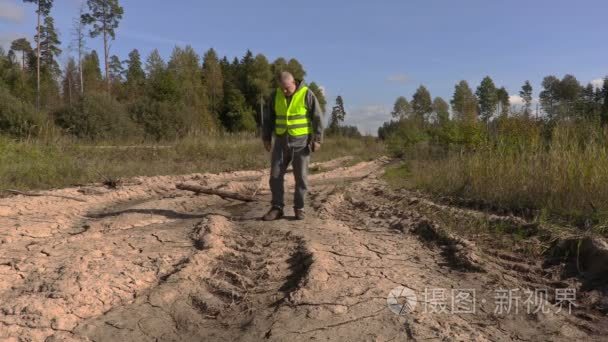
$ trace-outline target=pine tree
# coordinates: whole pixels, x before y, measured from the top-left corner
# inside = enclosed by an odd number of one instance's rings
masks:
[[[173,52],[168,64],[168,70],[175,82],[182,102],[193,115],[183,118],[191,131],[197,132],[214,130],[216,126],[214,117],[208,111],[209,107],[206,90],[203,81],[202,70],[200,66],[200,57],[190,45],[183,48],[176,47]]]
[[[192,47],[188,45],[185,48],[175,47],[169,60],[167,67],[178,87],[180,96],[189,107],[197,107],[206,106],[205,92],[202,82],[202,72],[199,65],[200,61],[200,56],[196,53]]]
[[[64,72],[62,83],[62,90],[64,102],[70,106],[74,104],[79,97],[80,93],[79,78],[79,73],[77,64],[73,57],[70,57],[66,66]]]
[[[539,97],[541,105],[544,111],[548,115],[549,119],[553,119],[557,117],[559,105],[560,95],[559,96],[560,80],[556,77],[551,75],[544,78],[542,84],[543,90],[540,92]]]
[[[40,46],[41,26],[42,17],[48,16],[53,4],[53,0],[22,0],[26,3],[34,3],[36,6],[37,22],[37,26],[35,40],[37,43],[36,55],[36,59],[37,67],[36,65],[37,75],[36,100],[36,107],[38,111],[40,108],[40,78],[41,80],[40,71],[41,50]]]
[[[273,62],[271,66],[273,74],[274,79],[278,81],[280,74],[284,71],[288,71],[287,65],[287,61],[284,58],[280,57]]]
[[[496,111],[496,107],[498,102],[495,84],[492,79],[487,75],[482,81],[479,87],[477,88],[476,95],[478,99],[479,109],[479,113],[481,118],[483,122],[487,124]]]
[[[580,96],[582,88],[579,82],[573,75],[567,74],[562,79],[559,84],[559,97],[561,104],[561,114],[566,117],[571,117],[574,115],[576,115],[575,110],[576,103]]]
[[[51,73],[53,77],[60,74],[60,70],[59,65],[56,59],[62,52],[60,48],[61,43],[54,25],[54,20],[50,15],[44,18],[44,25],[41,29],[40,54],[42,68],[46,71]]]
[[[519,94],[522,99],[524,103],[524,115],[525,117],[529,117],[531,113],[532,95],[533,89],[529,81],[527,80],[522,87],[520,92],[519,93]]]
[[[280,57],[275,60],[272,65],[272,71],[276,80],[277,80],[281,72],[286,71],[290,72],[294,77],[295,80],[299,82],[304,80],[305,76],[306,76],[306,72],[301,64],[298,60],[293,58],[288,61],[284,58]]]
[[[468,123],[475,123],[477,120],[477,100],[471,89],[466,81],[462,80],[456,85],[453,97],[451,101],[452,108],[455,115],[458,120]]]
[[[223,86],[224,81],[223,68],[214,49],[210,48],[205,54],[203,58],[202,74],[203,82],[209,102],[209,111],[218,119],[223,106],[224,84]],[[226,65],[223,67],[229,66],[228,59],[224,57],[223,61]]]
[[[145,85],[145,80],[146,76],[144,71],[142,67],[142,63],[140,54],[138,50],[134,48],[129,54],[126,63],[127,67],[126,74],[125,88],[126,86],[127,99],[130,101],[137,101],[139,97],[143,94],[143,89]]]
[[[586,119],[592,121],[600,117],[600,112],[599,107],[596,102],[596,95],[595,88],[592,83],[588,83],[586,87],[582,87],[579,99],[577,100],[577,104],[576,113],[577,113]]]
[[[21,38],[14,40],[11,44],[11,48],[10,46],[11,51],[20,52],[21,52],[21,69],[25,71],[26,62],[26,58],[27,56],[32,50],[31,44],[29,42],[26,38]]]
[[[443,125],[449,121],[449,105],[444,99],[440,97],[436,97],[433,101],[432,108],[434,113],[435,113],[437,121],[439,125]]]
[[[118,26],[124,12],[123,8],[119,5],[118,0],[87,0],[87,4],[89,12],[82,15],[81,19],[84,24],[91,25],[93,26],[89,32],[91,38],[94,38],[103,35],[105,74],[107,91],[109,94],[111,84],[109,74],[109,39],[115,40],[115,30]]]
[[[391,113],[392,117],[398,120],[402,120],[407,118],[410,116],[411,112],[411,108],[410,104],[406,98],[402,96],[401,96],[396,99],[396,100],[393,107],[393,111]]]
[[[344,106],[343,98],[339,95],[336,99],[335,105],[332,110],[330,121],[328,129],[329,129],[330,133],[339,133],[341,127],[346,115],[346,112]]]
[[[81,95],[84,93],[84,87],[83,64],[83,60],[85,53],[86,48],[85,43],[85,26],[82,22],[81,18],[84,13],[84,8],[85,4],[81,3],[79,10],[78,16],[73,19],[72,30],[72,43],[71,47],[76,50],[78,63],[79,80],[80,84],[79,90]]]
[[[256,95],[251,88],[248,78],[252,70],[254,61],[254,56],[251,50],[247,50],[245,54],[236,65],[233,65],[236,78],[236,84],[241,93],[245,98],[248,104],[252,105],[256,102],[255,99]]]
[[[300,82],[304,80],[306,75],[306,71],[304,69],[302,65],[297,59],[293,58],[288,61],[287,66],[287,71],[289,71],[294,77],[298,82]]]
[[[83,67],[82,65],[83,73],[84,85],[85,93],[91,94],[96,92],[102,89],[102,78],[98,54],[94,49],[90,53],[86,54],[83,60]]]
[[[118,99],[122,99],[128,94],[124,94],[123,80],[124,78],[125,70],[123,66],[123,63],[118,56],[114,55],[110,56],[109,69],[109,73],[112,86],[111,89],[111,93]]]
[[[124,77],[125,70],[123,66],[123,63],[118,56],[114,55],[113,54],[110,58],[109,66],[110,72],[110,77],[112,82],[115,83],[119,83],[123,81],[123,75]]]
[[[502,88],[497,89],[497,94],[498,104],[500,108],[500,113],[498,114],[502,117],[507,117],[509,113],[510,109],[510,97],[508,92],[505,87],[500,87]]]
[[[147,97],[154,101],[175,103],[179,100],[180,96],[176,83],[172,76],[167,70],[167,66],[157,49],[154,49],[146,60],[146,91]]]
[[[427,88],[422,85],[415,92],[411,103],[412,111],[416,120],[420,123],[424,122],[425,120],[432,111],[432,101],[431,96]]]

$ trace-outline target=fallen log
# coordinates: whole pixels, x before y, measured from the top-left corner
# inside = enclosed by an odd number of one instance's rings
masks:
[[[202,186],[193,184],[181,183],[176,185],[176,189],[183,190],[194,192],[198,194],[202,193],[206,194],[215,195],[219,196],[225,199],[229,198],[230,199],[234,199],[246,202],[250,202],[254,201],[254,197],[233,192],[217,189]]]

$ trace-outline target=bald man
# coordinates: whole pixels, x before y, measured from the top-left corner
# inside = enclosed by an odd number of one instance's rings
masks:
[[[270,187],[272,194],[271,209],[264,215],[263,220],[269,221],[280,219],[284,214],[284,178],[288,165],[292,163],[295,182],[294,197],[294,214],[296,219],[301,220],[305,219],[305,197],[308,186],[307,178],[309,161],[311,152],[318,151],[321,145],[323,131],[320,106],[313,92],[302,82],[297,82],[290,72],[282,72],[279,77],[279,87],[272,95],[267,117],[264,121],[263,132],[263,141],[265,149],[271,153]],[[274,144],[271,143],[274,136]]]

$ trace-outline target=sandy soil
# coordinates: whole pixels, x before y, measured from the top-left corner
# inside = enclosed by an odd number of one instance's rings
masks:
[[[115,191],[96,186],[49,191],[42,197],[14,196],[0,200],[0,340],[17,341],[290,341],[311,340],[378,341],[435,340],[458,341],[549,341],[600,340],[608,333],[608,318],[599,312],[580,305],[568,314],[567,305],[559,307],[555,290],[577,286],[576,282],[559,281],[542,270],[542,263],[516,254],[481,248],[474,242],[442,232],[440,225],[408,205],[407,193],[393,193],[380,178],[386,159],[346,166],[348,158],[314,166],[307,221],[296,221],[288,218],[268,223],[257,220],[268,208],[267,174],[263,171],[244,171],[219,174],[134,178]],[[257,192],[257,201],[246,203],[176,190],[177,182],[192,182],[239,192]],[[528,301],[528,290],[545,289],[549,295],[546,300]],[[511,308],[499,303],[501,290],[511,290]],[[404,299],[404,286],[417,297]]]

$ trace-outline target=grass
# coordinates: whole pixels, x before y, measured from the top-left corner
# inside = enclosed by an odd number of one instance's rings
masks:
[[[406,158],[402,164],[388,169],[385,177],[393,186],[420,189],[433,195],[453,197],[491,208],[499,208],[518,214],[524,213],[537,219],[577,227],[582,231],[591,231],[604,234],[608,233],[608,154],[608,146],[599,140],[589,139],[583,143],[562,132],[558,132],[550,145],[542,144],[531,144],[518,148],[504,148],[499,145],[485,146],[465,153],[453,152],[439,158]]]
[[[260,139],[252,135],[225,135],[200,138],[188,138],[172,143],[164,143],[159,145],[133,146],[126,144],[114,146],[110,143],[87,144],[63,139],[58,139],[52,143],[41,141],[16,141],[0,136],[0,189],[41,189],[56,188],[102,181],[104,177],[115,179],[136,176],[147,176],[229,171],[247,169],[260,169],[268,166],[270,155],[264,150]],[[347,155],[353,155],[359,160],[373,158],[383,153],[383,145],[371,139],[327,138],[319,152],[313,154],[313,161],[323,161]]]

